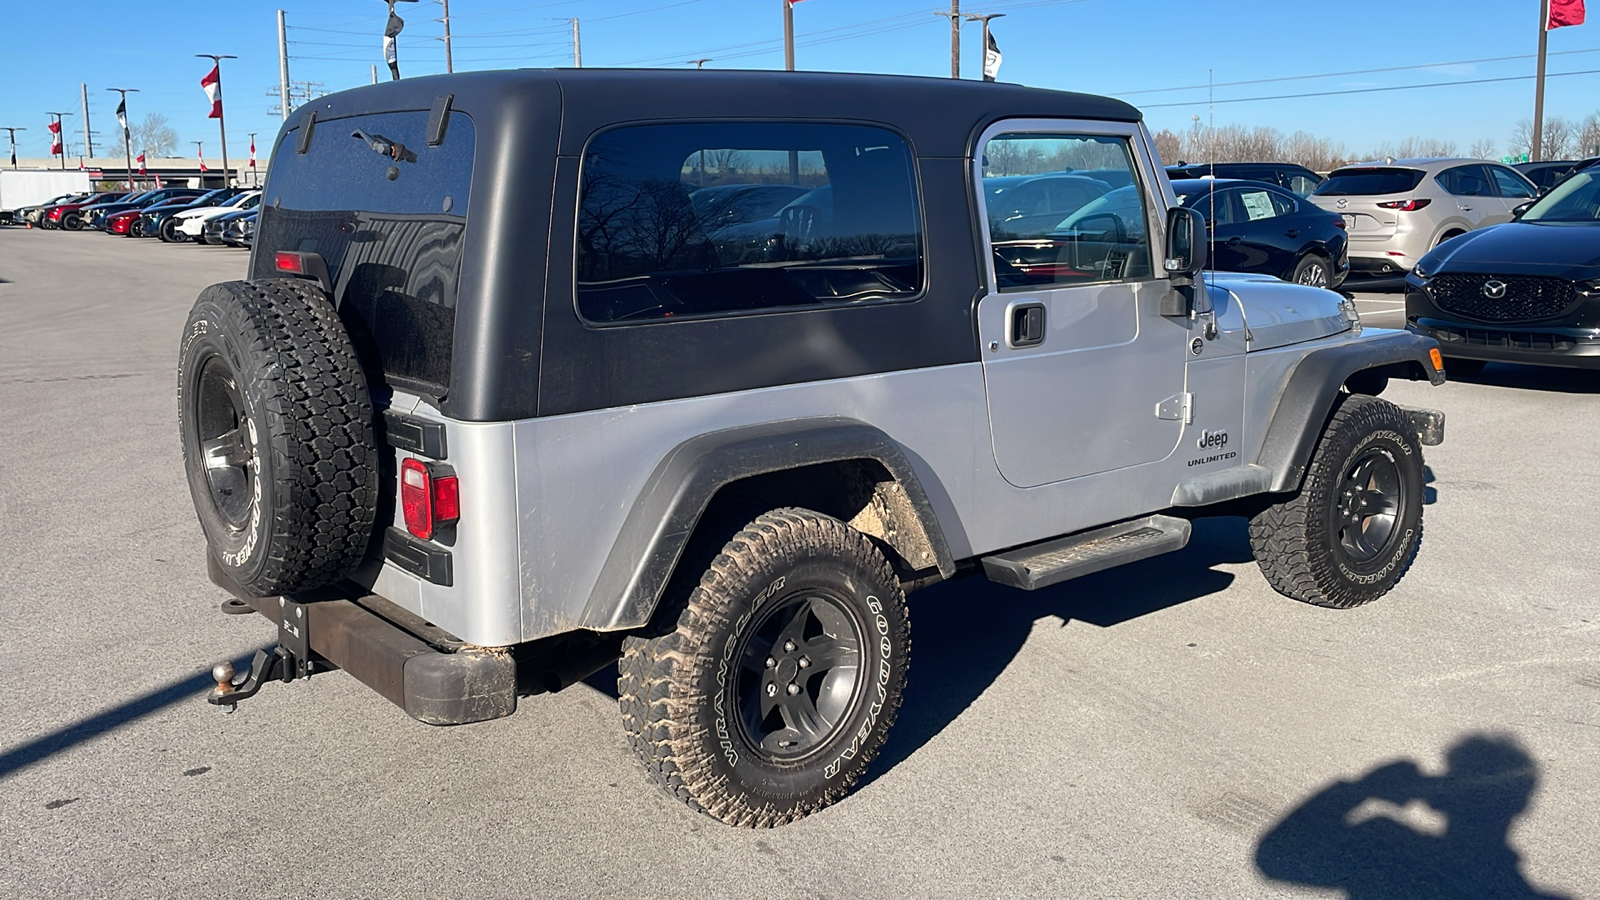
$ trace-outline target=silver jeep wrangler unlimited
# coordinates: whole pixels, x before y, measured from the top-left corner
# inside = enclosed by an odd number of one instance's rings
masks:
[[[219,665],[212,702],[232,707],[267,683],[341,667],[426,723],[459,724],[511,714],[520,695],[559,689],[616,661],[623,726],[653,778],[686,803],[728,823],[773,827],[844,796],[885,740],[907,681],[910,590],[970,572],[1029,591],[1185,546],[1192,516],[1243,515],[1267,580],[1286,596],[1327,607],[1354,607],[1390,591],[1416,556],[1423,525],[1423,446],[1442,440],[1443,417],[1377,399],[1390,377],[1445,381],[1435,342],[1403,332],[1365,329],[1340,295],[1265,278],[1205,273],[1204,220],[1177,204],[1138,111],[1115,100],[996,84],[831,73],[507,71],[410,79],[322,97],[292,114],[275,143],[248,280],[210,286],[195,303],[180,349],[180,424],[189,483],[227,610],[263,614],[279,624],[279,646],[241,674]],[[1024,209],[1008,192],[1044,173],[1052,180]]]

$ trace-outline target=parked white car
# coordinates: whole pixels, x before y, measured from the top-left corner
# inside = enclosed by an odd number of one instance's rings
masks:
[[[239,195],[221,206],[205,207],[184,211],[176,215],[176,231],[188,239],[204,242],[203,231],[205,223],[216,216],[240,210],[252,209],[259,205],[261,197],[261,191],[251,191]]]

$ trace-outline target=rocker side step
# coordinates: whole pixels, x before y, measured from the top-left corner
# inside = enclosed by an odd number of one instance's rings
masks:
[[[1153,515],[1016,549],[982,558],[985,573],[991,581],[1027,590],[1035,590],[1114,567],[1182,549],[1191,537],[1191,524],[1188,520],[1162,515]]]

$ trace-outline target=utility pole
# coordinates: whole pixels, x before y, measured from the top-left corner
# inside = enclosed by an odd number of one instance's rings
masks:
[[[87,83],[80,83],[81,103],[83,118],[83,128],[87,157],[93,158],[93,147],[90,126],[89,109],[87,99]]]
[[[581,51],[580,24],[578,17],[571,18],[574,62],[574,68],[582,68]]]
[[[17,169],[16,141],[15,132],[22,130],[28,130],[24,127],[18,127],[0,126],[0,130],[5,130],[9,133],[11,149],[11,160],[13,169]]]
[[[985,70],[982,74],[985,81],[991,81],[996,80],[988,76],[987,67],[988,54],[990,45],[990,20],[1005,16],[1005,13],[983,15],[967,13],[962,16],[969,21],[979,21],[982,25],[982,42],[980,46],[980,58],[983,62],[983,66]]]
[[[222,88],[222,77],[220,69],[220,59],[237,59],[234,55],[195,54],[199,58],[212,58],[215,62],[217,77],[217,92],[219,127],[221,135],[221,141],[223,172],[223,187],[227,187],[229,183],[228,155],[226,143],[225,120],[225,109]]]
[[[703,58],[701,59],[688,60],[689,63],[696,65],[697,69],[703,69],[704,64],[714,60],[711,58]]]
[[[47,115],[55,116],[57,125],[56,136],[61,145],[61,163],[60,167],[63,172],[66,168],[65,164],[66,150],[64,128],[64,116],[73,114],[69,112],[47,111]]]
[[[781,0],[783,5],[784,25],[785,59],[785,71],[795,71],[795,57],[793,11],[793,0]]]
[[[934,12],[935,15],[947,17],[951,23],[951,78],[960,79],[960,29],[962,17],[960,10],[960,0],[951,0],[951,12]]]
[[[443,8],[443,17],[437,21],[443,24],[443,40],[445,48],[447,73],[453,73],[452,43],[449,8],[449,0],[439,0]]]
[[[280,104],[281,118],[286,121],[290,112],[289,75],[285,12],[280,9],[277,13],[280,79]]]
[[[131,151],[131,135],[124,124],[125,161],[129,188],[130,192],[134,188]],[[123,121],[126,121],[126,93],[133,92],[139,92],[139,89],[106,88],[109,91],[118,92],[121,98],[121,103],[119,108],[123,110]]]
[[[1536,76],[1536,86],[1535,103],[1529,160],[1534,162],[1542,160],[1543,111],[1546,69],[1547,42],[1550,18],[1550,0],[1541,0]]]

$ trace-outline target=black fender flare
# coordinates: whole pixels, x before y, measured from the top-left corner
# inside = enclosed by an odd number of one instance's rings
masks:
[[[601,631],[640,627],[648,622],[688,541],[714,495],[725,486],[748,477],[818,464],[868,459],[880,463],[899,486],[923,534],[926,562],[947,578],[955,573],[955,564],[936,513],[904,449],[883,431],[862,421],[841,417],[817,417],[745,426],[703,434],[685,441],[662,457],[632,506],[594,585],[577,626]]]
[[[1401,330],[1345,342],[1307,352],[1294,368],[1278,400],[1257,461],[1272,472],[1271,492],[1293,491],[1299,487],[1314,450],[1347,378],[1358,371],[1387,368],[1398,374],[1416,363],[1434,385],[1444,384],[1446,374],[1432,362],[1439,344],[1431,338]]]

